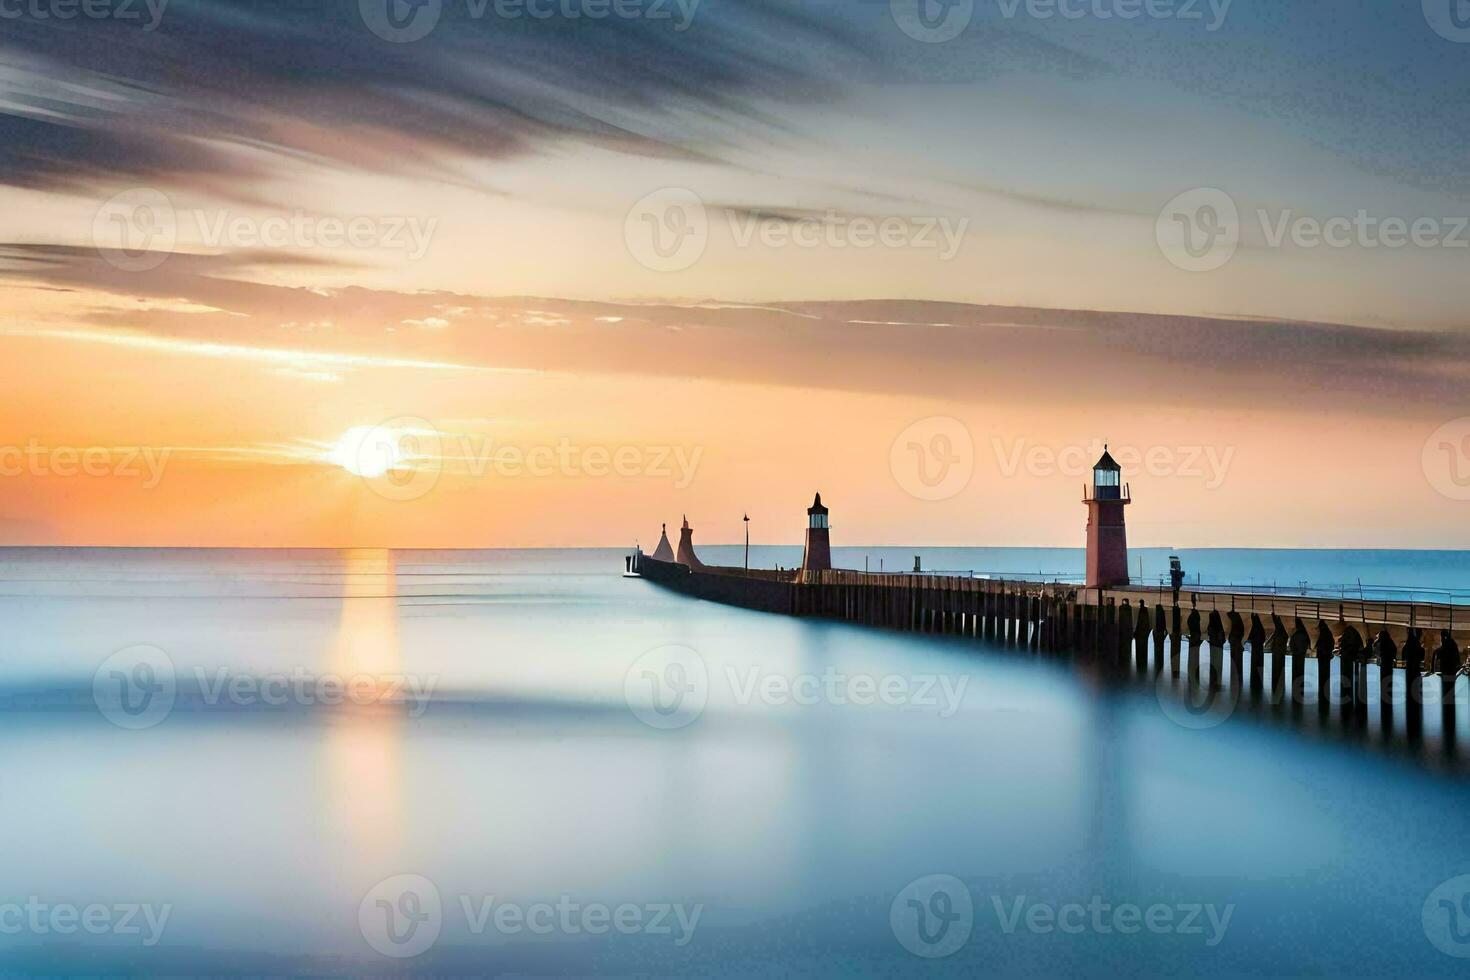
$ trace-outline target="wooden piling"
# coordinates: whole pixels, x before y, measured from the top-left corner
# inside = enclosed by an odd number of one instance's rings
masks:
[[[1317,661],[1317,699],[1319,714],[1325,715],[1331,703],[1332,698],[1331,687],[1331,663],[1335,644],[1335,640],[1330,629],[1325,621],[1318,620],[1315,650]]]

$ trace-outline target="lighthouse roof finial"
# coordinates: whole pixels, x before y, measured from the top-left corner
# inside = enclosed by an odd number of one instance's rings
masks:
[[[820,494],[818,491],[815,495],[813,504],[808,510],[808,514],[825,514],[829,513],[829,509],[822,504]]]

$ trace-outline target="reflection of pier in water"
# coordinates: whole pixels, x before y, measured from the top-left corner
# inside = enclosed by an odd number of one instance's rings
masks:
[[[1286,719],[1320,731],[1344,731],[1370,741],[1455,758],[1463,661],[1462,644],[1470,641],[1470,609],[1443,604],[1214,592],[1186,592],[1177,606],[1168,590],[1141,587],[1097,588],[954,576],[877,574],[844,570],[774,571],[703,566],[697,570],[635,554],[640,577],[689,595],[753,609],[942,636],[974,638],[1035,653],[1074,657],[1092,664],[1109,678],[1147,680],[1200,728],[1238,713]]]

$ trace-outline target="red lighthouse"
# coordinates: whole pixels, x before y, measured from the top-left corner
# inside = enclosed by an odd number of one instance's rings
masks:
[[[1109,587],[1129,584],[1124,508],[1132,501],[1129,491],[1121,482],[1121,469],[1104,446],[1105,452],[1093,467],[1093,483],[1090,494],[1085,487],[1083,501],[1088,507],[1086,578],[1086,587]]]
[[[831,562],[829,532],[829,510],[821,503],[820,493],[816,493],[812,506],[808,508],[808,527],[806,533],[804,557],[802,571],[828,570],[832,568]]]

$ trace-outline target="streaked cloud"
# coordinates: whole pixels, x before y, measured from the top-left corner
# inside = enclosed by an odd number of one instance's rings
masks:
[[[503,368],[438,361],[311,350],[255,346],[112,331],[0,325],[0,336],[63,341],[150,350],[168,354],[231,359],[278,365],[297,372],[304,364],[343,368],[392,368],[443,371],[489,371],[519,373],[535,373],[529,369]],[[324,380],[320,372],[312,374],[312,380]]]

